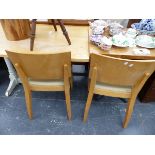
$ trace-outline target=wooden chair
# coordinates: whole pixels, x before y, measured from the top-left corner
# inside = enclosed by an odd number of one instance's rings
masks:
[[[87,120],[88,114],[92,100],[94,94],[104,95],[107,96],[124,98],[128,98],[128,105],[125,118],[123,125],[124,128],[126,128],[131,117],[133,110],[136,98],[139,92],[147,80],[154,71],[155,69],[155,60],[132,60],[116,58],[103,55],[91,54],[90,63],[90,68],[89,77],[90,81],[89,88],[89,92],[86,104],[84,115],[84,122]]]
[[[32,119],[32,102],[31,91],[64,91],[65,93],[66,102],[67,114],[69,121],[71,118],[71,112],[70,93],[70,89],[72,84],[71,73],[71,53],[69,52],[56,53],[34,52],[24,52],[26,53],[14,52],[6,51],[9,58],[13,64],[16,69],[19,76],[22,82],[24,88],[25,94],[26,105],[29,118]]]

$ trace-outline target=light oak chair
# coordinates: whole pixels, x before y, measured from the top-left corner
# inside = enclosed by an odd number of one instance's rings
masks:
[[[139,92],[147,80],[154,71],[155,69],[155,60],[132,60],[116,58],[103,55],[91,54],[90,63],[90,68],[89,77],[90,81],[89,86],[89,92],[85,108],[84,117],[83,119],[85,123],[86,119],[87,121],[88,114],[92,100],[94,94],[104,95],[107,96],[124,98],[128,98],[128,104],[125,119],[123,125],[124,128],[126,128],[128,124],[132,114],[136,98]]]
[[[72,84],[71,65],[71,53],[69,52],[54,53],[36,52],[24,52],[26,53],[14,52],[6,51],[9,58],[13,64],[16,69],[19,76],[22,82],[24,88],[25,94],[26,105],[29,118],[32,119],[32,101],[31,92],[34,91],[64,91],[65,93],[66,102],[67,114],[69,121],[71,118],[71,112],[70,93],[70,89]]]

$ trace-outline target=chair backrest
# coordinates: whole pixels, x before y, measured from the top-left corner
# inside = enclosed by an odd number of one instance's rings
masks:
[[[69,78],[71,75],[71,52],[66,52],[56,53],[50,52],[52,53],[42,52],[14,52],[6,51],[9,58],[16,68],[16,65],[14,64],[18,64],[24,72],[26,76],[27,77],[33,80],[59,80],[64,78],[64,65],[66,65],[68,66],[68,70]]]
[[[133,86],[145,73],[150,73],[150,75],[154,72],[155,68],[155,60],[132,60],[117,58],[103,55],[91,54],[90,65],[90,69],[89,78],[91,78],[93,67],[95,67],[96,65],[97,70],[97,74],[96,81],[110,84],[115,85],[129,86]]]

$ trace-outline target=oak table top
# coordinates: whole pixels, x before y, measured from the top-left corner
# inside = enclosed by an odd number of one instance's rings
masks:
[[[65,26],[68,32],[72,44],[70,45],[69,46],[59,26],[57,32],[55,32],[53,27],[51,25],[43,24],[37,24],[36,29],[36,36],[34,44],[34,51],[49,51],[53,52],[66,51],[71,51],[71,58],[72,62],[89,62],[88,40],[88,30],[89,30],[88,26]],[[5,50],[11,50],[24,51],[30,52],[30,39],[26,39],[18,41],[8,41],[6,38],[2,28],[0,24],[0,57],[7,57]]]
[[[155,59],[155,49],[150,49],[150,55],[146,55],[144,56],[140,55],[136,55],[132,52],[134,48],[124,48],[114,47],[114,45],[110,51],[106,51],[101,49],[95,45],[91,43],[88,36],[92,33],[88,26],[65,26],[69,34],[70,40],[71,38],[72,45],[68,45],[64,36],[62,32],[58,26],[58,32],[55,32],[53,27],[51,25],[43,24],[37,24],[36,32],[36,36],[34,46],[34,51],[52,51],[59,51],[71,51],[71,56],[72,62],[89,62],[89,54],[93,52],[94,53],[102,54],[119,57],[121,58],[136,59]],[[30,39],[20,40],[22,41],[8,41],[6,38],[2,28],[0,24],[0,57],[7,57],[5,50],[11,50],[26,51],[30,52]]]
[[[135,49],[137,49],[141,47],[136,47],[132,48],[130,47],[124,48],[113,46],[112,47],[109,51],[103,50],[96,45],[94,45],[89,39],[89,52],[91,53],[102,54],[106,55],[113,56],[121,58],[132,59],[155,59],[155,49],[148,49],[150,50],[150,54],[148,55],[135,55],[133,51]],[[91,34],[91,30],[89,27],[89,37]]]

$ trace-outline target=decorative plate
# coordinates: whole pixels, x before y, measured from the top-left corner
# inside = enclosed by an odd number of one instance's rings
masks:
[[[155,48],[155,37],[153,37],[146,35],[140,35],[136,37],[136,45],[141,46],[139,47],[150,48]]]
[[[91,35],[90,38],[91,42],[97,45],[100,44],[100,41],[103,36],[101,35]]]
[[[118,47],[135,47],[135,40],[133,38],[127,37],[123,35],[119,34],[120,35],[114,35],[112,38],[112,44]]]
[[[155,31],[142,30],[137,27],[139,26],[136,26],[140,23],[133,23],[131,26],[132,28],[137,30],[139,35],[155,35]]]

